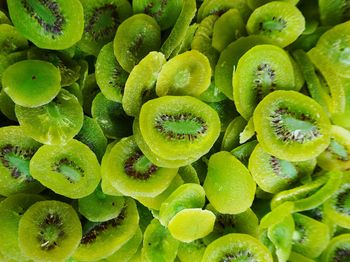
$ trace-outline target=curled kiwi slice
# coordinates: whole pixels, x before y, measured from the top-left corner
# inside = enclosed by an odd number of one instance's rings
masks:
[[[147,158],[139,149],[133,137],[130,137],[121,139],[111,150],[107,165],[108,177],[113,186],[119,191],[126,195],[152,197],[158,195],[167,188],[177,173],[177,169],[162,168],[155,165],[150,161]]]
[[[38,180],[44,185],[59,194],[72,198],[80,198],[91,194],[97,186],[100,180],[100,166],[94,153],[85,145],[83,143],[73,139],[63,145],[46,145],[41,147],[35,154],[31,160],[30,165],[30,170],[34,178]]]
[[[83,111],[78,99],[63,88],[58,95],[49,103],[35,108],[29,108],[16,105],[15,110],[17,118],[24,131],[31,137],[40,142],[46,144],[63,144],[70,140],[77,134],[78,134],[83,124]]]
[[[146,143],[155,154],[163,158],[173,160],[192,158],[198,158],[208,152],[218,137],[220,129],[220,121],[216,112],[203,102],[195,98],[187,96],[165,96],[160,98],[154,99],[147,102],[142,106],[139,119],[140,123],[140,129],[142,136]]]
[[[82,5],[79,0],[66,1],[64,0],[50,0],[46,1],[30,0],[26,0],[22,1],[8,1],[8,6],[11,19],[18,31],[37,46],[41,48],[60,50],[68,48],[72,46],[81,39],[83,32],[84,21]]]
[[[195,50],[192,50],[178,55],[167,62],[162,68],[157,79],[156,90],[158,96],[171,95],[185,95],[198,96],[209,87],[211,80],[211,70],[209,60],[201,53]]]
[[[269,250],[261,243],[255,238],[246,234],[242,234],[232,233],[219,238],[208,245],[202,258],[202,262],[223,261],[250,261],[269,262],[273,262],[272,256]]]
[[[125,71],[130,72],[135,65],[139,63],[141,59],[147,55],[151,51],[155,51],[159,50],[160,46],[160,30],[159,26],[155,20],[151,17],[145,14],[136,14],[127,19],[118,27],[114,40],[114,53],[119,63]]]
[[[2,83],[4,90],[17,105],[28,107],[37,107],[48,103],[59,93],[61,86],[60,84],[61,80],[61,76],[58,69],[50,63],[38,60],[24,60],[16,63],[8,67],[3,74]]]
[[[328,147],[330,140],[330,122],[325,112],[319,104],[309,97],[294,91],[289,91],[279,90],[269,94],[259,103],[254,112],[253,119],[258,141],[264,150],[270,154],[276,156],[277,158],[292,161],[304,161],[314,158],[322,152]]]
[[[7,24],[1,24],[0,22],[0,54],[8,54],[17,51],[22,50],[27,48],[28,44],[28,43],[27,39],[20,34],[16,29],[16,28],[11,25]],[[1,13],[0,16],[1,18]]]
[[[82,235],[82,228],[77,214],[71,206],[62,202],[51,200],[46,201],[40,201],[32,205],[24,214],[20,220],[19,224],[18,235],[19,244],[22,251],[26,256],[35,261],[64,261],[70,257],[78,246]]]
[[[322,261],[328,262],[337,261],[345,262],[349,259],[350,245],[350,234],[342,234],[332,238],[324,252],[323,252],[321,257]]]
[[[249,19],[246,26],[247,30],[249,34],[260,34],[266,36],[275,42],[278,46],[284,47],[294,42],[305,29],[305,19],[301,12],[292,4],[288,2],[280,1],[273,1],[262,6],[254,10]]]

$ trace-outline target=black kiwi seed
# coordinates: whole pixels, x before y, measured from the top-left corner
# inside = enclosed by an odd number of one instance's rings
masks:
[[[70,183],[73,183],[78,182],[68,174],[66,173],[69,172],[74,172],[78,173],[80,177],[84,177],[84,170],[75,163],[67,158],[63,158],[53,164],[52,166],[52,170],[60,173],[64,174],[66,178]],[[63,166],[67,167],[71,170],[67,171],[63,170],[62,168]]]
[[[141,151],[137,151],[125,161],[124,166],[124,170],[127,175],[136,179],[142,180],[146,180],[150,178],[158,169],[158,167],[150,162],[148,169],[146,171],[140,172],[136,170],[134,165],[137,160],[144,156]]]
[[[271,33],[274,30],[279,30],[277,31],[282,32],[285,27],[286,29],[287,22],[282,17],[278,17],[274,16],[272,18],[272,22],[274,25],[273,24],[273,29],[268,26],[266,26],[266,21],[265,23],[261,22],[259,24],[259,29],[260,31],[269,32]]]
[[[41,231],[39,233],[37,237],[37,238],[41,244],[40,245],[41,249],[46,251],[54,249],[58,244],[57,243],[57,239],[62,237],[64,236],[63,225],[62,221],[57,213],[49,213],[46,217],[40,224]],[[56,235],[52,236],[52,231],[53,227],[58,233]],[[48,231],[49,235],[49,236],[46,235],[46,231]]]
[[[332,261],[334,262],[338,262],[347,261],[348,258],[349,260],[350,255],[350,251],[349,249],[341,248],[337,248],[334,252],[334,257]]]
[[[221,262],[225,262],[238,261],[245,257],[246,261],[253,262],[257,262],[259,261],[255,259],[253,254],[250,251],[246,250],[241,250],[234,254],[228,254],[224,255],[224,257],[221,261]]]

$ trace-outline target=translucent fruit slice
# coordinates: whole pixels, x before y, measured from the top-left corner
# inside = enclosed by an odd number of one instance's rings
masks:
[[[17,105],[28,107],[37,107],[48,103],[59,93],[61,86],[61,78],[60,71],[53,65],[51,63],[38,60],[26,60],[24,61],[18,62],[8,67],[3,74],[2,83],[4,90]]]
[[[314,158],[322,152],[328,147],[330,140],[330,123],[328,117],[319,104],[312,99],[304,95],[294,91],[287,91],[279,90],[269,94],[259,103],[254,112],[254,124],[258,140],[263,149],[270,154],[282,159],[292,161],[304,161]]]

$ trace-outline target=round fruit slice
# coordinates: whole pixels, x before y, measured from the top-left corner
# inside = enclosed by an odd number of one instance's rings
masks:
[[[321,257],[322,261],[328,262],[335,261],[344,261],[344,262],[349,259],[350,245],[350,234],[341,234],[331,239],[330,243],[329,244],[323,253]]]
[[[314,158],[326,149],[330,142],[330,129],[331,125],[327,116],[320,105],[312,99],[304,95],[294,91],[285,91],[279,90],[269,94],[259,103],[254,112],[254,124],[258,140],[263,149],[270,154],[280,159],[292,161],[304,161]]]
[[[25,212],[19,223],[19,229],[18,233],[19,239],[19,244],[22,251],[26,256],[35,261],[64,261],[70,257],[78,246],[82,235],[82,228],[77,214],[71,206],[62,202],[50,200],[51,201],[41,201],[34,204]]]

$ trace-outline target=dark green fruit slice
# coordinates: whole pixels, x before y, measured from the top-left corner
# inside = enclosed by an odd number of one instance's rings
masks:
[[[70,140],[77,134],[78,134],[83,124],[83,111],[76,97],[67,91],[62,89],[58,95],[49,104],[34,108],[27,108],[16,105],[15,110],[18,121],[27,135],[40,142],[46,144],[63,144]]]
[[[0,249],[3,255],[6,256],[6,259],[11,259],[19,261],[28,261],[28,258],[24,256],[20,249],[18,241],[18,228],[19,222],[22,216],[27,209],[33,204],[38,201],[46,200],[41,196],[33,194],[14,194],[2,201],[0,205]],[[3,261],[8,261],[4,259]]]
[[[107,257],[111,255],[133,237],[139,227],[138,228],[139,217],[135,202],[134,200],[127,198],[124,206],[118,217],[112,219],[101,223],[94,223],[87,221],[83,226],[83,236],[80,242],[80,244],[73,256],[74,259],[85,261],[95,261]]]
[[[158,96],[171,95],[183,95],[198,96],[202,93],[209,87],[211,80],[211,70],[209,60],[201,53],[195,50],[191,50],[176,56],[167,62],[162,68],[157,79],[156,90]]]
[[[323,253],[321,257],[322,261],[328,262],[337,261],[345,262],[349,259],[350,245],[350,234],[341,234],[331,239],[328,246],[327,247]]]
[[[222,151],[211,156],[208,165],[208,172],[203,186],[205,190],[208,199],[215,209],[224,214],[237,214],[245,211],[251,206],[254,199],[256,185],[247,168],[238,160],[228,152]]]
[[[18,122],[15,113],[15,104],[10,97],[6,94],[4,90],[2,89],[0,92],[0,109],[1,113],[7,117],[9,119],[13,121]]]
[[[251,117],[256,106],[266,95],[276,90],[291,90],[295,89],[295,85],[294,70],[291,62],[286,52],[282,49],[273,45],[257,45],[244,54],[239,60],[235,71],[233,74],[233,97],[238,112],[247,120]]]
[[[83,33],[84,20],[83,15],[83,9],[79,0],[73,0],[68,2],[64,0],[50,0],[46,1],[28,0],[19,2],[17,1],[7,1],[11,19],[18,31],[37,46],[41,48],[48,49],[62,50],[70,47],[80,40]]]
[[[217,113],[206,104],[195,98],[187,96],[165,96],[160,98],[154,99],[147,102],[142,106],[140,114],[140,128],[142,136],[147,144],[153,152],[163,158],[173,160],[191,158],[198,158],[208,152],[219,135],[220,127],[220,121]]]
[[[340,23],[349,19],[349,2],[346,0],[335,0],[331,1],[323,0],[318,0],[320,18],[323,25],[336,25]]]
[[[217,113],[220,119],[221,127],[221,132],[224,132],[227,128],[229,124],[237,114],[237,112],[236,110],[233,102],[227,99],[217,102],[207,102],[208,105],[214,109]]]
[[[0,24],[0,54],[8,54],[17,51],[22,50],[27,48],[28,44],[28,43],[27,39],[20,34],[16,29],[16,28],[10,25],[6,24]]]
[[[88,71],[82,73],[82,77],[80,80],[80,87],[82,92],[83,100],[83,109],[86,115],[92,115],[91,111],[92,103],[94,99],[100,91],[100,90],[96,82],[96,80],[95,73],[92,73],[88,74]],[[83,68],[82,70],[91,70],[89,64],[85,61],[86,62],[86,66],[89,66],[89,69],[87,68]],[[84,66],[83,64],[82,62],[82,66]]]
[[[298,37],[304,31],[305,27],[305,21],[304,17],[300,11],[292,4],[287,2],[279,1],[275,1],[266,4],[254,10],[254,11],[249,18],[246,27],[249,34],[260,34],[268,37],[278,45],[284,47],[290,44],[295,41]]]
[[[239,234],[233,233],[224,236],[212,242],[206,249],[201,262],[224,261],[250,261],[269,262],[273,261],[271,254],[267,248],[255,238],[251,236],[244,234]]]
[[[18,233],[19,239],[19,244],[22,251],[26,256],[35,261],[64,261],[70,257],[78,246],[82,235],[82,228],[77,214],[71,206],[62,202],[51,200],[49,201],[41,201],[34,204],[26,211],[20,220]]]
[[[151,97],[154,96],[154,90],[158,75],[166,61],[162,53],[153,51],[144,57],[132,70],[126,82],[123,96],[122,103],[124,110],[128,115],[136,117],[139,115],[140,110],[143,103]]]
[[[81,0],[82,5],[84,10],[84,32],[82,37],[77,46],[84,52],[97,56],[100,50],[104,45],[113,40],[116,31],[120,23],[127,18],[132,15],[132,8],[130,3],[126,0],[99,1],[91,0]]]
[[[314,158],[322,152],[328,147],[330,140],[330,123],[328,117],[319,104],[312,99],[302,94],[292,91],[285,91],[279,90],[269,94],[259,103],[254,112],[254,124],[257,134],[257,139],[264,150],[270,154],[276,156],[277,158],[292,161],[304,161]]]
[[[4,12],[0,10],[0,24],[7,24],[11,25],[12,24],[8,17],[7,16]]]
[[[155,51],[159,50],[160,46],[160,30],[159,26],[155,20],[151,17],[147,15],[143,14],[137,14],[127,19],[118,27],[114,40],[114,53],[119,63],[125,71],[130,72],[135,65],[144,57],[151,51]]]
[[[180,167],[178,171],[178,173],[181,177],[183,179],[184,183],[193,183],[200,184],[200,182],[197,173],[196,169],[191,165],[185,165],[187,166]]]
[[[166,228],[161,225],[157,219],[153,219],[152,221],[146,229],[144,236],[142,251],[142,257],[141,261],[148,261],[167,262],[171,262],[175,260],[176,255],[179,244],[179,241],[173,238],[170,233]]]
[[[97,159],[94,153],[85,145],[83,143],[73,139],[63,145],[44,145],[34,155],[30,162],[30,170],[34,178],[36,178],[41,183],[55,192],[70,198],[80,198],[91,194],[97,186],[100,180],[100,167]]]
[[[37,60],[27,60],[18,62],[8,67],[3,74],[2,83],[4,90],[17,105],[28,107],[37,107],[48,103],[59,93],[61,86],[60,84],[61,80],[61,76],[58,69],[50,63]]]
[[[240,135],[243,131],[247,124],[247,122],[242,116],[238,116],[231,121],[226,130],[223,138],[221,146],[221,150],[228,151],[232,150],[234,148],[240,144],[239,141]]]
[[[125,84],[129,74],[125,71],[123,69],[115,58],[113,48],[113,43],[111,42],[102,47],[97,58],[95,66],[95,74],[97,83],[100,88],[102,93],[108,99],[117,102],[121,102]]]
[[[127,137],[129,138],[124,138],[117,143],[111,150],[107,164],[107,168],[108,172],[107,177],[116,189],[126,195],[136,196],[151,197],[158,195],[166,189],[177,173],[177,169],[161,168],[155,165],[147,159],[139,149],[133,137]]]
[[[37,142],[26,135],[21,127],[17,126],[8,126],[0,128],[0,195],[7,196],[17,193],[24,192],[31,192],[36,193],[42,191],[43,187],[33,178],[29,169],[29,162],[35,153],[41,145]]]
[[[316,44],[319,39],[323,33],[327,31],[330,28],[327,26],[320,26],[316,28],[314,32],[306,35],[302,34],[299,38],[290,45],[289,45],[288,49],[291,50],[296,50],[301,49],[305,51],[306,52],[313,48]],[[312,4],[312,8],[314,8],[313,6]]]
[[[226,99],[227,98],[215,85],[215,80],[212,78],[211,82],[207,90],[202,93],[199,98],[203,101],[206,102],[219,102]]]
[[[234,156],[245,165],[248,166],[248,161],[250,157],[251,154],[258,143],[256,140],[252,140],[252,141],[244,143],[244,144],[237,147],[233,149],[230,153]]]
[[[79,213],[86,217],[89,221],[96,222],[103,222],[109,220],[118,216],[124,206],[125,201],[122,196],[112,196],[104,194],[101,189],[100,184],[91,195],[78,199],[78,205]]]

